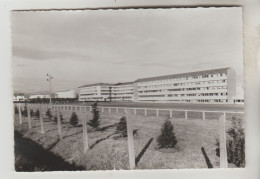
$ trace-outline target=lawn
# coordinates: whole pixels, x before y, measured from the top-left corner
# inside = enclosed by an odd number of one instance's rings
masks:
[[[201,148],[203,147],[213,167],[218,169],[219,165],[219,159],[216,155],[215,151],[216,147],[215,145],[219,130],[219,122],[217,119],[218,115],[210,120],[192,119],[186,120],[182,118],[171,118],[170,120],[174,126],[174,131],[178,142],[175,150],[157,150],[157,138],[160,133],[161,127],[167,115],[160,111],[160,117],[155,117],[154,111],[147,112],[147,118],[137,112],[137,115],[133,115],[133,112],[130,112],[130,116],[133,125],[133,129],[138,129],[138,134],[134,136],[134,145],[135,155],[138,160],[136,169],[169,169],[192,168],[208,168]],[[124,114],[120,110],[118,114],[111,110],[111,115],[106,110],[101,115],[101,127],[109,126],[103,131],[95,131],[89,126],[87,126],[88,134],[89,149],[84,155],[83,151],[82,132],[82,124],[74,127],[69,124],[69,121],[72,111],[62,111],[64,120],[62,122],[62,131],[63,139],[59,140],[56,123],[52,122],[45,118],[44,121],[45,134],[40,134],[40,122],[36,119],[32,119],[32,129],[28,132],[27,118],[23,118],[23,124],[19,125],[18,115],[14,115],[14,125],[16,130],[22,133],[24,137],[32,139],[46,149],[61,157],[66,161],[70,163],[74,163],[79,166],[83,166],[87,170],[101,170],[124,169],[129,169],[128,154],[128,148],[127,138],[118,138],[114,133],[116,128],[115,125]],[[226,123],[228,129],[231,124],[229,120]],[[83,116],[77,111],[79,119]]]

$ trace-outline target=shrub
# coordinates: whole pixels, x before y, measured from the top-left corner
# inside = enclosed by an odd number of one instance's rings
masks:
[[[99,130],[100,122],[101,122],[99,118],[100,116],[99,112],[97,108],[97,102],[95,102],[92,106],[92,111],[93,117],[87,124],[92,127],[96,130]]]
[[[157,139],[159,149],[160,148],[174,148],[177,143],[177,141],[174,133],[173,130],[174,129],[172,124],[169,119],[166,119],[163,125],[162,124],[161,132],[160,136]]]
[[[74,112],[73,112],[70,119],[70,124],[74,126],[76,126],[78,123],[78,117],[76,113]]]
[[[56,114],[53,119],[56,124],[58,121],[57,116],[59,115]],[[63,120],[63,116],[60,112],[60,119],[62,123]]]
[[[52,118],[53,116],[50,108],[48,108],[45,114],[48,119],[51,120],[52,120]]]
[[[123,137],[127,137],[127,124],[126,117],[122,117],[121,119],[120,117],[120,121],[116,126],[116,133],[118,133]]]
[[[30,112],[30,116],[33,117],[34,116],[34,112],[31,108]]]
[[[241,119],[234,117],[232,117],[232,126],[231,128],[227,130],[227,134],[228,134],[226,143],[227,153],[228,163],[232,163],[236,165],[238,167],[245,167],[245,139],[244,130],[241,124]],[[216,150],[216,154],[219,158],[220,155],[219,142],[217,139],[216,147],[217,146]]]

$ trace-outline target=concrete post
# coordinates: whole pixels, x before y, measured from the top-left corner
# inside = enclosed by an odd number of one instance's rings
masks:
[[[117,106],[116,111],[117,114],[119,111]]]
[[[57,120],[58,130],[59,138],[62,139],[62,129],[60,115],[60,111],[58,108],[57,113]]]
[[[127,109],[125,107],[124,112],[125,110],[125,115],[127,113]]]
[[[203,119],[204,121],[205,119],[205,111],[202,111]]]
[[[134,108],[134,115],[136,115],[136,108]]]
[[[82,118],[83,132],[83,153],[85,154],[88,149],[89,149],[88,144],[87,130],[86,119],[86,113],[84,112],[82,112]]]
[[[146,117],[147,115],[147,109],[145,107],[145,111],[144,112]]]
[[[169,113],[170,111],[170,118],[174,117],[173,116],[172,113],[172,109],[170,109]]]
[[[160,110],[156,109],[156,117],[159,117],[159,111]]]
[[[43,117],[43,113],[42,115],[43,112],[41,108],[39,109],[40,113],[39,112],[40,116],[40,121],[41,129],[41,133],[44,134],[44,130]]]
[[[107,108],[109,109],[109,115],[111,112],[111,108]]]
[[[27,109],[28,123],[29,129],[33,128],[32,127],[31,124],[31,117],[29,105],[28,105]]]
[[[127,125],[127,129],[128,143],[129,159],[130,169],[134,169],[135,167],[135,161],[134,146],[133,136],[132,121],[130,118],[129,112],[127,111],[126,110]]]
[[[22,120],[21,109],[21,104],[19,102],[18,107],[19,116],[19,120],[20,126],[22,124]]]
[[[219,123],[220,130],[219,131],[219,141],[220,147],[219,145],[220,149],[220,168],[228,168],[227,154],[226,143],[226,137],[225,122],[226,120],[225,115],[221,115],[223,116],[220,116]]]
[[[185,112],[185,119],[188,119],[188,114],[186,109]]]

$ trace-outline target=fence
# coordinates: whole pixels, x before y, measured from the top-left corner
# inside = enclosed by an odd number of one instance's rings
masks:
[[[190,113],[201,113],[201,119],[205,120],[208,113],[220,113],[220,116],[218,117],[220,126],[219,134],[220,148],[220,167],[224,168],[228,167],[227,163],[226,140],[225,123],[226,117],[228,113],[243,114],[245,112],[229,111],[215,111],[193,110],[185,110],[165,109],[143,108],[114,107],[109,107],[99,106],[98,109],[103,113],[107,112],[108,114],[115,113],[122,113],[126,114],[127,122],[128,143],[129,159],[130,168],[133,169],[135,168],[135,160],[133,136],[133,131],[130,113],[131,110],[134,115],[139,115],[141,110],[144,116],[148,116],[148,111],[154,111],[156,117],[160,117],[160,112],[163,111],[167,113],[169,117],[174,117],[173,113],[179,112],[183,112],[183,119],[190,119],[189,117]],[[61,110],[76,111],[81,113],[80,117],[82,121],[83,127],[83,137],[82,135],[83,143],[83,152],[85,153],[89,149],[88,142],[86,122],[86,118],[91,118],[86,114],[92,110],[91,106],[62,105],[54,105],[32,104],[27,104],[27,105],[19,103],[14,105],[18,107],[19,123],[22,124],[22,120],[21,107],[27,106],[27,115],[29,130],[32,128],[31,123],[30,109],[34,108],[38,108],[40,112],[39,118],[40,120],[40,125],[41,133],[44,134],[43,109],[52,109],[57,112],[57,127],[60,140],[62,140],[62,131],[60,115],[59,115]]]
[[[116,113],[122,113],[126,114],[127,111],[131,111],[135,115],[154,116],[159,117],[163,116],[167,116],[171,118],[195,119],[203,119],[201,120],[211,119],[215,117],[215,119],[219,119],[219,118],[222,114],[226,120],[227,119],[227,115],[230,114],[244,114],[244,112],[234,111],[218,111],[196,110],[189,110],[173,109],[151,108],[145,108],[123,107],[114,107],[102,106],[98,106],[98,109],[101,110],[101,113],[109,113],[107,114]],[[92,106],[67,105],[57,105],[35,104],[29,104],[28,102],[27,106],[30,107],[41,107],[55,109],[63,110],[76,111],[83,111],[87,112],[92,110]],[[155,112],[155,115],[151,115],[152,112]]]

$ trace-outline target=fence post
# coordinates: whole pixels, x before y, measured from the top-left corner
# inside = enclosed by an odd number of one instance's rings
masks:
[[[21,109],[21,105],[20,102],[18,106],[19,114],[19,120],[20,126],[22,124],[22,120]]]
[[[88,149],[89,149],[88,144],[87,130],[86,121],[86,117],[85,112],[82,112],[82,118],[83,132],[83,153],[85,154]]]
[[[104,113],[104,107],[102,107],[101,110],[102,113]]]
[[[109,109],[109,115],[111,112],[111,108],[107,108]]]
[[[145,112],[145,116],[147,116],[147,109],[145,107],[145,111],[143,112]]]
[[[134,169],[135,167],[135,161],[134,146],[133,136],[132,121],[130,118],[129,113],[130,112],[126,111],[127,125],[127,133],[128,143],[129,159],[130,169]]]
[[[225,123],[226,119],[225,116],[225,112],[223,116],[222,114],[219,119],[219,128],[220,126],[219,135],[219,140],[220,156],[220,168],[228,168],[227,154],[226,143],[226,136]]]
[[[170,109],[170,118],[172,118],[172,109]]]
[[[29,129],[33,128],[31,126],[31,117],[29,105],[28,104],[27,109],[28,123]]]
[[[156,117],[159,117],[159,111],[160,110],[156,109]]]
[[[187,109],[186,111],[185,109],[185,119],[188,119]]]
[[[57,113],[57,120],[58,130],[59,138],[62,139],[62,131],[61,122],[60,115],[60,111],[58,108]]]
[[[134,108],[134,115],[136,115],[136,108]]]
[[[205,119],[205,111],[202,111],[203,119],[204,121]]]
[[[41,129],[41,133],[44,134],[44,129],[43,118],[42,114],[43,112],[41,107],[39,110],[40,111],[39,116],[40,114],[40,123]]]

